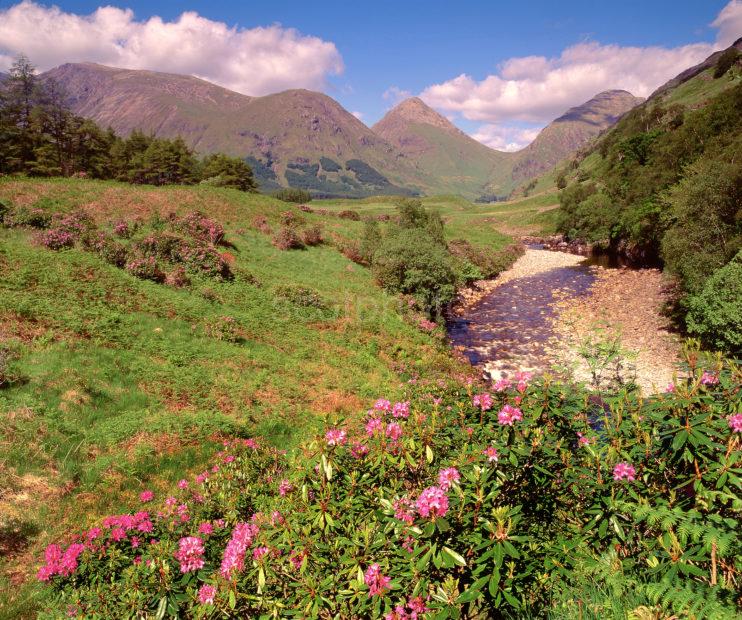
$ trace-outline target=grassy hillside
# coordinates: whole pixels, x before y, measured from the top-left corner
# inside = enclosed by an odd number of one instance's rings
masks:
[[[25,228],[0,228],[0,335],[11,360],[2,368],[10,378],[0,391],[0,472],[0,546],[2,562],[0,617],[22,618],[34,609],[32,580],[41,546],[71,528],[128,505],[143,488],[167,490],[188,471],[196,471],[224,436],[261,434],[279,448],[288,449],[314,433],[319,425],[356,412],[381,392],[392,397],[401,389],[401,381],[423,375],[429,379],[467,370],[452,360],[437,336],[420,331],[413,316],[401,313],[399,301],[375,286],[369,270],[347,260],[335,247],[360,236],[364,223],[335,216],[345,207],[369,214],[393,211],[392,199],[370,199],[361,203],[325,204],[328,214],[307,213],[271,198],[227,189],[134,186],[113,182],[51,179],[46,181],[0,178],[0,199],[17,207],[58,213],[84,209],[104,231],[117,221],[144,222],[138,236],[162,229],[169,213],[184,215],[197,209],[225,225],[227,245],[223,254],[235,277],[228,282],[194,274],[183,288],[142,280],[80,248],[52,251],[36,244],[38,232]],[[447,234],[498,249],[511,240],[459,198],[426,199],[449,219]],[[296,252],[274,248],[265,227],[277,230],[286,211],[322,226],[328,243]]]

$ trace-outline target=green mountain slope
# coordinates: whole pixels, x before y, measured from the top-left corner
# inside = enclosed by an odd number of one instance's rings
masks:
[[[265,190],[287,185],[309,189],[318,194],[350,196],[407,192],[418,184],[419,176],[404,157],[331,98],[319,93],[303,90],[291,90],[263,97],[248,97],[190,76],[112,68],[90,63],[63,65],[44,74],[43,78],[58,81],[69,95],[69,103],[73,111],[125,135],[137,128],[164,137],[182,136],[190,146],[202,153],[218,151],[247,158],[253,164],[258,179]]]

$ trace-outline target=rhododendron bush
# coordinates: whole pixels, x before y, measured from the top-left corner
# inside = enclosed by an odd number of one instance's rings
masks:
[[[600,400],[588,393],[548,378],[536,381],[524,373],[490,391],[477,386],[409,384],[411,392],[398,403],[380,397],[355,419],[335,419],[297,455],[286,455],[257,438],[227,441],[209,469],[179,483],[170,497],[161,498],[145,488],[129,514],[112,516],[84,532],[49,547],[38,575],[55,593],[46,616],[87,618],[166,617],[479,618],[544,615],[567,603],[583,584],[599,580],[606,565],[646,598],[678,614],[702,600],[710,617],[739,613],[742,554],[740,541],[742,417],[739,368],[719,362],[714,368],[692,369],[693,377],[648,401],[626,392]],[[612,617],[608,610],[592,609],[590,617]]]

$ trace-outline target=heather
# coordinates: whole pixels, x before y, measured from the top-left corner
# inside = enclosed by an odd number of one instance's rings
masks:
[[[405,386],[397,402],[377,397],[349,416],[333,416],[292,455],[265,444],[264,438],[227,439],[206,468],[159,495],[145,489],[125,513],[111,516],[48,547],[37,577],[49,587],[50,598],[42,617],[280,617],[472,618],[499,617],[605,618],[620,612],[635,617],[731,618],[739,613],[740,543],[740,375],[738,366],[690,351],[688,379],[671,385],[665,394],[646,400],[628,391],[596,395],[549,377],[537,381],[523,372],[488,389],[468,379],[430,380],[402,373]]]

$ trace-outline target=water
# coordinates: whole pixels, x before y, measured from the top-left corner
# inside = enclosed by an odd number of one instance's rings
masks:
[[[470,363],[494,379],[510,375],[517,370],[543,371],[551,366],[554,361],[551,351],[555,333],[552,327],[556,303],[564,299],[585,296],[597,277],[588,260],[577,266],[559,267],[534,275],[512,280],[501,285],[467,309],[464,316],[451,317],[448,323],[448,332],[451,343],[469,359]]]

